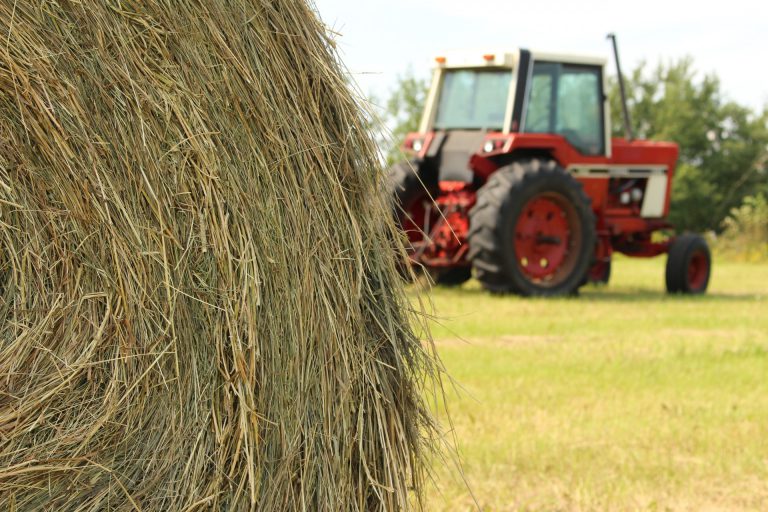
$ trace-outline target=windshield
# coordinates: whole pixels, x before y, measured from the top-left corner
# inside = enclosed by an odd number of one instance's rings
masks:
[[[435,129],[441,130],[452,129],[478,129],[499,130],[503,129],[512,74],[512,69],[493,69],[489,70],[467,69],[446,71],[440,96],[435,124]]]

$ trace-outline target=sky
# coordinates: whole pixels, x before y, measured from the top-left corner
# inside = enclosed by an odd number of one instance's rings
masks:
[[[364,93],[385,99],[396,83],[397,77],[411,67],[418,76],[428,77],[435,57],[453,49],[477,49],[481,52],[520,47],[550,52],[583,54],[610,57],[612,49],[605,37],[608,32],[617,33],[623,70],[626,74],[644,60],[650,65],[691,56],[699,73],[715,73],[720,77],[724,97],[760,111],[768,104],[768,0],[732,0],[725,2],[678,0],[646,0],[639,2],[588,0],[568,1],[456,0],[313,0],[324,22],[336,35],[337,46],[342,58]],[[608,70],[614,74],[615,68],[611,58]]]

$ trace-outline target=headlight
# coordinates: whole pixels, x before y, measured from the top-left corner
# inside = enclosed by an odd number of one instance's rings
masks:
[[[629,205],[631,201],[631,195],[630,193],[625,191],[620,194],[620,203],[623,205]]]

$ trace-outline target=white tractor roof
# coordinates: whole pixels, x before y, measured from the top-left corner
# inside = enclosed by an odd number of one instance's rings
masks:
[[[509,67],[513,67],[516,65],[520,49],[505,49],[496,51],[480,50],[456,50],[447,52],[436,58],[437,66],[443,68]],[[589,65],[604,66],[608,60],[602,57],[582,55],[551,53],[531,50],[534,60],[539,60]]]

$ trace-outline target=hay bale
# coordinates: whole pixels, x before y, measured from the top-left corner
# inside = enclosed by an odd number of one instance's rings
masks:
[[[14,510],[393,510],[409,507],[409,489],[420,490],[425,433],[430,428],[419,390],[434,366],[409,326],[405,302],[389,246],[395,232],[383,196],[375,151],[320,22],[304,0],[28,0],[0,4],[0,405],[0,508]]]

